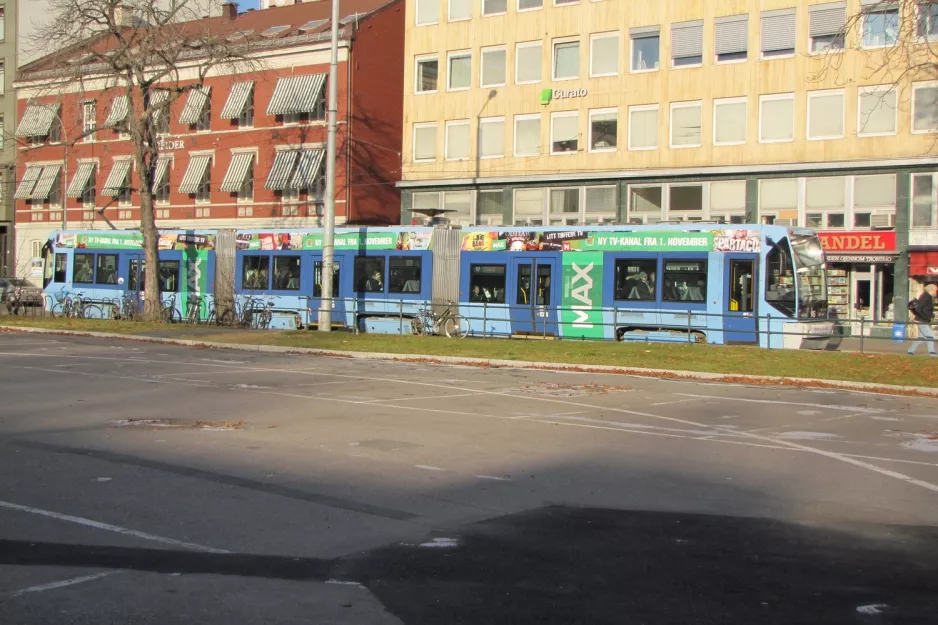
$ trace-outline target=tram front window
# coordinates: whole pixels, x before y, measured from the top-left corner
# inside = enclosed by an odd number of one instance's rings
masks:
[[[829,315],[827,311],[828,301],[826,272],[824,264],[824,254],[817,235],[801,235],[792,233],[791,242],[798,278],[798,317],[803,319],[814,318],[825,318]]]

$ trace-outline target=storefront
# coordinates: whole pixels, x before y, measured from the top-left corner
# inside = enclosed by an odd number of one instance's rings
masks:
[[[883,332],[888,335],[895,313],[893,304],[894,286],[894,269],[897,256],[895,231],[890,231],[876,232],[818,232],[825,252],[828,267],[829,307],[831,314],[844,321],[843,333],[857,335],[861,330],[867,335]]]
[[[926,284],[933,283],[938,284],[938,250],[913,250],[909,252],[910,266],[910,292],[909,294],[910,300],[918,297],[922,292]],[[938,302],[936,302],[936,312],[938,312]]]

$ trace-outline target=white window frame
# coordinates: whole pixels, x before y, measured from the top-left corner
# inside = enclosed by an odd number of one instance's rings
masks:
[[[924,88],[931,88],[938,89],[938,81],[921,81],[912,84],[912,94],[910,110],[911,115],[910,124],[911,134],[935,134],[938,130],[938,124],[935,128],[923,130],[916,130],[914,125],[915,123],[916,103],[915,92]],[[938,97],[936,97],[936,102],[938,102]]]
[[[660,30],[654,35],[649,34],[647,35],[634,36],[629,33],[629,53],[628,57],[629,73],[636,74],[655,72],[660,71],[661,65],[661,32]],[[659,58],[657,67],[642,69],[635,69],[634,64],[634,57],[635,53],[634,46],[636,39],[648,39],[650,38],[657,38],[658,42],[658,52]]]
[[[672,149],[687,149],[700,148],[702,145],[703,133],[701,128],[699,144],[675,145],[673,141],[673,117],[675,109],[692,108],[699,108],[700,112],[701,126],[703,121],[702,99],[693,101],[674,102],[670,103],[669,112],[669,123],[668,127],[669,131],[669,147]]]
[[[550,73],[552,81],[557,82],[571,81],[580,79],[582,55],[582,46],[579,37],[565,37],[551,40],[551,62]],[[555,73],[557,56],[556,54],[558,45],[568,44],[569,43],[577,43],[578,57],[577,73],[575,77],[562,78],[558,78]]]
[[[512,202],[511,225],[517,225],[518,217],[516,212],[517,202],[517,194],[520,192],[537,190],[541,192],[541,202],[540,225],[542,226],[548,222],[549,191],[549,187],[523,187],[521,188],[515,188],[512,193]],[[527,219],[537,219],[532,215],[528,215]]]
[[[467,91],[472,88],[472,50],[465,50],[451,51],[447,53],[446,70],[446,91],[451,92]],[[469,80],[467,86],[463,87],[451,87],[451,81],[452,76],[451,67],[451,62],[454,57],[464,57],[469,56],[470,67],[469,70]]]
[[[537,84],[543,81],[543,41],[529,41],[527,42],[517,43],[515,47],[514,74],[515,84]],[[524,48],[536,48],[540,49],[540,65],[539,78],[534,81],[527,80],[523,81],[518,78],[518,72],[519,66],[518,61],[519,57],[518,50]]]
[[[896,135],[898,131],[898,113],[899,107],[898,92],[895,85],[880,85],[876,86],[859,87],[857,95],[857,137],[869,137],[892,136]],[[863,113],[861,103],[861,96],[870,94],[882,96],[889,92],[894,92],[896,100],[896,105],[894,108],[893,131],[885,133],[869,133],[862,131],[864,124]]]
[[[480,60],[479,73],[480,87],[490,88],[507,86],[508,71],[507,67],[508,63],[507,47],[503,45],[497,46],[480,47]],[[504,53],[504,61],[503,70],[504,80],[499,83],[493,83],[487,84],[483,82],[485,59],[486,52],[495,52],[500,51]]]
[[[435,122],[425,122],[421,123],[413,123],[412,140],[412,145],[411,158],[412,162],[419,163],[435,162],[438,158],[437,151],[437,141],[435,136],[434,145],[434,157],[431,159],[420,159],[416,158],[417,153],[416,146],[417,145],[416,138],[418,133],[418,129],[423,128],[433,128],[435,133],[438,131],[438,124]]]
[[[873,45],[865,45],[866,19],[872,14],[883,14],[892,10],[884,8],[877,9],[875,4],[862,12],[859,25],[859,47],[864,50],[883,49],[897,46],[901,41],[903,33],[902,33],[904,26],[902,16],[902,8],[901,3],[896,3],[897,23],[897,29],[896,42]]]
[[[921,8],[921,4],[916,3],[914,8],[915,14],[915,18],[914,27],[916,31],[916,38],[919,43],[923,43],[938,40],[938,34],[929,36],[929,35],[922,36],[918,34],[923,15]],[[930,30],[930,28],[926,28],[926,30]],[[932,5],[938,7],[938,6],[938,5]],[[926,19],[926,25],[928,25]]]
[[[472,9],[474,4],[473,0],[468,0],[469,8],[469,16],[465,17],[453,18],[451,9],[452,7],[452,0],[447,0],[447,22],[456,22],[467,21],[472,19]]]
[[[499,16],[506,15],[508,9],[509,1],[505,0],[506,7],[504,11],[492,13],[486,13],[485,10],[486,0],[481,0],[480,7],[480,17],[486,17]]]
[[[496,116],[496,117],[479,118],[479,125],[478,129],[479,135],[477,143],[478,145],[479,153],[478,157],[482,160],[500,159],[505,157],[505,143],[504,139],[505,129],[505,116]],[[486,156],[482,155],[482,127],[487,124],[495,124],[499,122],[502,126],[502,153],[497,155],[490,155]]]
[[[590,34],[589,65],[589,77],[596,77],[617,76],[620,70],[621,62],[620,56],[621,52],[621,34],[617,31],[607,31],[609,32]],[[616,72],[593,73],[594,45],[594,41],[605,39],[611,39],[614,38],[617,40],[616,51]]]
[[[461,120],[449,120],[445,122],[444,141],[444,151],[443,156],[445,161],[457,162],[464,161],[468,161],[472,156],[472,130],[469,119]],[[467,153],[465,157],[450,158],[448,155],[448,149],[450,138],[450,132],[451,128],[465,126],[468,131],[467,144]]]
[[[871,224],[869,227],[856,225],[856,218],[858,214],[869,214],[872,223],[873,217],[885,215],[891,218],[890,220],[894,227],[895,220],[897,211],[895,194],[891,205],[880,204],[869,206],[858,206],[856,200],[858,195],[856,190],[857,182],[860,178],[883,177],[887,177],[892,179],[892,187],[895,192],[898,182],[896,174],[882,174],[872,173],[867,175],[858,175],[850,176],[848,183],[848,189],[851,194],[850,208],[849,212],[851,225],[846,229],[861,230],[871,230],[875,227]]]
[[[846,130],[846,123],[845,119],[846,109],[846,95],[844,89],[832,89],[828,90],[807,91],[806,108],[806,117],[805,138],[809,141],[835,140],[844,138]],[[811,99],[828,97],[834,95],[839,95],[842,101],[841,116],[841,126],[842,132],[838,135],[827,135],[815,137],[810,136],[811,122]]]
[[[660,105],[656,104],[650,104],[648,105],[636,105],[628,107],[628,134],[627,149],[630,151],[649,151],[658,149],[660,142],[660,133],[656,133],[656,141],[654,146],[646,147],[632,147],[631,141],[632,135],[632,113],[638,111],[646,111],[653,110],[657,112],[658,122],[655,127],[660,129]]]
[[[435,21],[424,22],[420,22],[419,19],[420,12],[419,9],[419,5],[421,1],[428,2],[434,2],[439,3],[439,0],[415,0],[414,7],[414,18],[416,27],[427,26],[439,24],[439,7],[437,7],[437,17]]]
[[[568,156],[581,152],[579,125],[579,110],[574,111],[567,111],[551,112],[549,120],[550,125],[549,132],[549,155]],[[573,151],[554,152],[554,119],[566,118],[567,117],[577,118],[577,148]]]
[[[795,112],[794,93],[777,94],[760,95],[759,100],[759,106],[758,119],[759,123],[758,130],[758,143],[764,144],[783,143],[790,143],[794,141],[795,133]],[[763,103],[769,101],[776,101],[779,100],[791,100],[793,113],[792,118],[792,139],[781,139],[763,140],[762,135]]]
[[[529,114],[515,115],[513,119],[512,152],[515,157],[534,157],[541,156],[543,152],[542,146],[540,143],[540,138],[542,134],[540,125],[543,117],[539,112],[534,114]],[[519,121],[530,120],[534,119],[538,120],[539,124],[538,143],[538,153],[519,153],[517,143],[518,132],[517,131],[517,125]]]
[[[619,112],[617,107],[610,107],[609,108],[591,109],[588,112],[587,151],[591,153],[613,153],[617,151],[619,143],[618,139],[619,135]],[[595,115],[610,114],[611,113],[616,113],[616,146],[611,148],[603,148],[595,149],[591,146],[593,145],[592,120]]]
[[[692,223],[695,221],[703,221],[706,217],[709,200],[709,183],[704,181],[698,182],[689,182],[662,184],[663,188],[662,202],[663,218],[666,221],[672,221],[676,219],[671,215],[672,193],[672,189],[679,188],[687,188],[700,187],[701,191],[701,201],[700,208],[696,213],[693,211],[677,211],[677,215],[681,217],[680,223]],[[700,218],[695,220],[687,219],[682,218],[689,215]]]
[[[440,74],[439,59],[439,55],[435,54],[428,54],[426,55],[416,55],[414,58],[414,94],[417,95],[436,94],[439,90]],[[437,73],[437,89],[422,91],[418,89],[419,69],[421,62],[436,60],[438,68]]]
[[[81,103],[82,109],[82,132],[87,134],[83,138],[83,142],[91,143],[95,142],[96,137],[97,123],[96,119],[97,115],[97,104],[95,100],[86,100]],[[91,120],[90,133],[89,128],[88,107],[90,107],[93,118]]]
[[[728,146],[743,145],[747,144],[749,127],[748,124],[748,97],[744,96],[740,97],[720,98],[713,99],[712,126],[712,141],[714,146]],[[744,104],[746,109],[746,115],[744,119],[745,128],[744,139],[740,141],[721,142],[717,140],[717,109],[722,105],[732,105],[735,104]]]
[[[517,0],[516,5],[516,12],[520,13],[523,12],[535,11],[539,10],[543,10],[544,4],[544,0],[539,0],[541,1],[540,6],[527,8],[520,8],[520,0]]]

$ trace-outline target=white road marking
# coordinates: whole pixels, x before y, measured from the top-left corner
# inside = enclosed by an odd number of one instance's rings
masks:
[[[849,414],[830,418],[822,419],[822,422],[843,420],[853,418],[860,416],[871,416],[867,413],[855,413],[853,414]],[[882,418],[880,417],[871,417],[874,418]]]
[[[4,508],[47,517],[84,526],[160,543],[202,552],[221,554],[230,553],[229,551],[151,534],[144,532],[80,517],[32,507],[0,500],[0,508]]]
[[[446,471],[446,469],[439,467],[427,465],[414,465],[414,467],[419,469],[431,471],[440,472]]]
[[[790,402],[778,400],[766,400],[735,397],[710,396],[704,395],[681,393],[675,393],[675,395],[701,399],[715,399],[723,401],[742,402],[765,404],[784,405],[797,406],[854,412],[870,414],[877,414],[884,411],[876,408],[866,408],[855,406],[846,406],[825,404],[794,402]]]
[[[476,392],[468,393],[444,395],[439,395],[419,397],[409,397],[391,398],[368,400],[362,400],[361,403],[392,402],[398,403],[402,402],[422,400],[443,400],[453,398],[476,396],[484,393]]]
[[[682,403],[691,402],[696,400],[692,398],[687,398],[689,399],[674,400],[649,404],[651,406],[658,406],[665,405]]]
[[[492,476],[486,475],[475,475],[474,477],[481,479],[499,481],[511,481],[511,478],[507,477]]]
[[[8,597],[16,597],[31,593],[41,592],[51,590],[62,588],[99,579],[122,572],[124,571],[106,571],[104,572],[72,578],[55,582],[28,587],[17,591],[9,592],[4,595]]]

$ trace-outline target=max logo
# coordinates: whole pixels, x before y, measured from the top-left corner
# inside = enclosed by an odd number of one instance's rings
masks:
[[[576,317],[571,326],[578,328],[592,328],[594,324],[588,323],[589,319],[586,311],[593,308],[593,304],[590,295],[590,291],[593,286],[593,280],[589,274],[595,265],[592,263],[582,268],[574,263],[572,267],[575,273],[572,282],[572,298],[580,303],[571,305]]]

